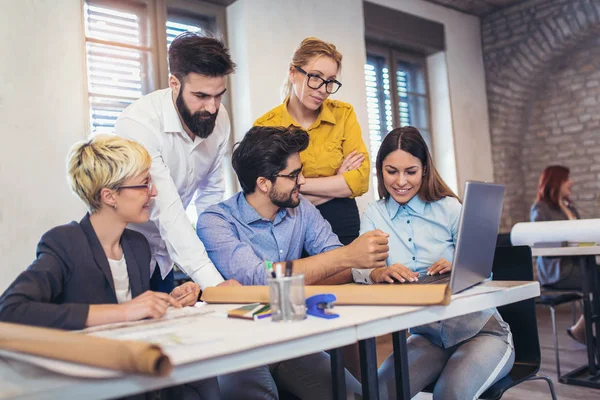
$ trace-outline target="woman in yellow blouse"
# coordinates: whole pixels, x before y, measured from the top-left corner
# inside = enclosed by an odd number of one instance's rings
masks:
[[[334,45],[313,37],[304,39],[293,55],[284,89],[285,101],[256,120],[255,126],[281,126],[288,127],[292,125],[305,129],[310,137],[309,147],[300,154],[303,164],[303,174],[307,180],[301,189],[302,194],[318,208],[325,219],[329,221],[333,230],[343,244],[348,244],[358,236],[360,225],[358,209],[354,198],[363,194],[368,190],[369,180],[369,160],[367,150],[362,137],[362,133],[352,106],[341,101],[328,99],[329,95],[337,92],[342,85],[337,79],[341,67],[342,55]]]

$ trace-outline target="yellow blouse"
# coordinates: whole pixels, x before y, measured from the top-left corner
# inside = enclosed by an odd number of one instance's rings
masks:
[[[352,193],[351,198],[357,197],[367,192],[369,184],[369,173],[370,166],[368,153],[362,137],[361,129],[352,106],[347,103],[335,100],[325,99],[317,119],[307,130],[310,138],[308,148],[300,154],[303,165],[303,175],[308,178],[328,177],[336,174],[346,156],[353,151],[364,154],[365,160],[358,169],[343,173],[344,178]],[[281,126],[288,127],[292,126],[301,127],[290,115],[286,107],[288,100],[257,119],[253,125],[258,126]]]

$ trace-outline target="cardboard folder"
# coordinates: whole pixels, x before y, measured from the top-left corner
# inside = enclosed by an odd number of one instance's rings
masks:
[[[0,323],[0,349],[23,353],[92,366],[134,373],[162,376],[166,376],[170,374],[172,367],[170,360],[158,346],[143,342],[116,340],[60,330],[35,327],[24,325],[8,323]]]
[[[365,285],[348,284],[346,285],[312,286],[305,286],[305,296],[309,297],[318,294],[330,293],[336,295],[336,305],[449,305],[451,294],[449,286],[445,284],[407,284],[403,285],[397,284]],[[204,290],[201,299],[208,303],[269,303],[269,286],[226,286],[224,287],[209,287]]]

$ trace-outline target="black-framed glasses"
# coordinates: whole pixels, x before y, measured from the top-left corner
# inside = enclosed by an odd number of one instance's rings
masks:
[[[296,187],[298,184],[299,178],[302,173],[302,170],[299,170],[299,171],[291,173],[292,174],[277,174],[273,175],[274,179],[276,177],[281,177],[290,179],[295,180]]]
[[[330,80],[326,80],[316,75],[308,73],[301,68],[296,66],[295,68],[301,73],[307,76],[307,86],[312,89],[318,89],[324,85],[327,93],[332,94],[336,93],[342,85],[342,83],[336,80],[332,79]]]
[[[154,181],[150,181],[146,184],[132,185],[126,185],[120,186],[116,188],[117,190],[124,189],[147,189],[149,194],[150,193],[151,193],[154,186]]]

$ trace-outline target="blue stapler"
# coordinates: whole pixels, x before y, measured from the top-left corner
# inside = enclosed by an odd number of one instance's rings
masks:
[[[339,314],[335,314],[328,311],[333,308],[333,304],[337,299],[334,294],[319,294],[310,297],[306,299],[307,314],[318,317],[328,319],[333,319],[339,317]]]

